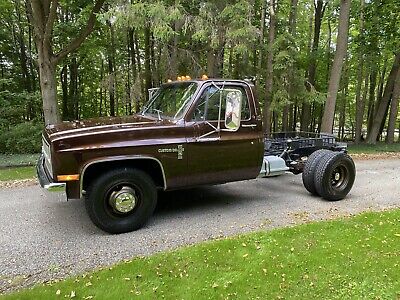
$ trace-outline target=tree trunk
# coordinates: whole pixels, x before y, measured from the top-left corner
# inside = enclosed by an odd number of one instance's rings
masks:
[[[215,61],[216,65],[215,64],[216,75],[220,78],[224,77],[223,76],[224,63],[225,45],[225,38],[226,28],[223,26],[218,26],[218,46],[215,57]]]
[[[60,122],[60,118],[57,101],[56,67],[58,63],[70,53],[78,48],[92,31],[94,27],[96,16],[103,4],[104,0],[97,0],[94,5],[85,26],[81,30],[80,34],[75,37],[72,41],[58,52],[55,55],[52,50],[52,36],[54,24],[57,18],[58,0],[45,1],[31,0],[26,0],[26,9],[29,21],[33,26],[36,45],[37,49],[41,91],[43,104],[43,111],[45,120],[45,124],[54,124]]]
[[[111,116],[115,116],[115,89],[114,70],[113,61],[111,57],[108,57],[108,66],[109,80],[108,84],[109,88],[109,94],[110,110],[110,114]]]
[[[174,35],[173,40],[173,41],[170,52],[170,58],[169,65],[170,63],[169,72],[169,78],[173,80],[175,80],[176,79],[178,75],[177,68],[177,60],[178,54],[177,56],[178,39],[177,35]]]
[[[130,99],[134,101],[134,108],[135,112],[138,112],[138,106],[139,100],[137,95],[140,94],[134,90],[136,89],[140,89],[140,86],[137,85],[138,72],[140,63],[141,62],[137,60],[137,52],[139,52],[139,49],[137,47],[137,43],[135,43],[136,37],[136,32],[134,29],[130,29],[132,30],[129,30],[129,44],[131,65],[132,79],[131,77],[132,82],[130,90]]]
[[[257,74],[261,74],[262,70],[263,57],[264,53],[263,49],[264,45],[265,27],[266,7],[266,2],[267,1],[263,0],[261,2],[261,7],[260,28],[260,35],[258,48],[259,48],[258,58],[257,69]],[[256,86],[258,87],[260,84],[260,76],[257,76],[257,82]],[[233,54],[233,47],[231,47],[231,51],[230,58]]]
[[[207,74],[210,78],[214,78],[215,76],[215,57],[214,50],[210,48],[207,52]]]
[[[344,58],[345,58],[347,49],[348,37],[349,22],[350,8],[351,0],[341,0],[339,22],[336,51],[334,61],[332,67],[329,83],[327,100],[325,106],[321,127],[321,132],[332,133],[335,107],[337,95],[339,87]]]
[[[398,109],[400,94],[400,67],[397,72],[397,76],[396,78],[392,96],[392,98],[390,110],[389,120],[387,132],[387,143],[393,143],[394,141],[394,132],[398,114]]]
[[[68,92],[68,76],[67,69],[68,71],[67,65],[64,65],[61,71],[60,78],[61,78],[62,94],[62,120],[68,120],[69,113]]]
[[[372,126],[373,119],[374,115],[375,105],[374,107],[375,97],[375,92],[377,81],[377,76],[378,74],[376,69],[377,65],[374,65],[371,71],[370,78],[368,105],[367,120],[367,132],[369,132]]]
[[[43,105],[43,112],[46,125],[51,124],[56,124],[61,121],[58,108],[57,98],[55,65],[51,61],[50,54],[50,50],[42,45],[38,45],[38,57],[39,69],[40,83]]]
[[[362,127],[364,118],[365,102],[365,98],[361,96],[362,83],[364,78],[363,73],[363,60],[361,60],[360,63],[357,78],[356,96],[356,100],[355,131],[355,143],[357,144],[361,141]],[[366,83],[368,80],[368,75],[365,79]]]
[[[150,56],[151,66],[152,82],[152,86],[158,86],[160,83],[160,79],[159,74],[157,68],[155,56],[155,47],[156,49],[155,41],[154,37],[152,32],[151,31],[150,38]]]
[[[364,77],[363,75],[364,69],[364,54],[360,51],[364,51],[364,12],[365,0],[360,0],[360,29],[361,45],[359,48],[359,61],[357,75],[356,99],[356,115],[355,128],[355,143],[358,144],[361,140],[362,127],[363,123],[364,115],[365,103],[365,99],[361,95],[362,82]]]
[[[344,84],[341,95],[342,95],[341,100],[338,106],[339,106],[339,130],[338,135],[339,137],[343,142],[345,134],[346,108],[348,92],[349,80],[349,71],[347,65],[348,59],[347,61],[347,57],[345,61],[346,66],[343,73],[343,80]]]
[[[288,131],[291,126],[292,119],[294,119],[290,115],[291,109],[293,105],[291,104],[294,102],[295,94],[294,82],[295,74],[295,69],[296,67],[294,63],[290,68],[289,73],[288,92],[290,104],[285,105],[283,110],[282,123],[282,131]],[[295,38],[296,34],[297,12],[297,8],[298,0],[291,0],[289,19],[289,32],[292,37]]]
[[[306,86],[309,91],[313,88],[315,88],[316,82],[316,76],[317,56],[319,45],[320,36],[322,20],[323,18],[327,3],[324,4],[324,0],[317,0],[317,4],[315,5],[314,22],[314,31],[312,47],[310,55],[310,60],[308,70],[308,78]],[[311,106],[309,102],[304,102],[302,112],[301,131],[308,131],[310,122],[311,112]]]
[[[102,116],[103,102],[103,89],[104,71],[104,62],[103,58],[101,58],[101,62],[100,77],[100,98],[99,109],[98,116]]]
[[[389,74],[383,95],[375,114],[370,132],[368,132],[367,143],[376,144],[377,139],[380,129],[381,125],[384,120],[385,114],[387,113],[387,109],[390,102],[390,100],[394,86],[398,70],[400,67],[400,52],[396,54],[392,67],[392,68]]]
[[[70,64],[69,65],[70,74],[69,95],[69,103],[72,104],[72,109],[69,109],[68,121],[69,120],[78,119],[78,113],[77,115],[78,107],[78,65],[76,57],[73,57]]]
[[[150,48],[150,30],[149,26],[146,26],[144,30],[144,37],[145,57],[145,98],[147,102],[149,99],[149,94],[148,92],[152,85],[151,67]]]
[[[362,112],[362,116],[360,137],[360,141],[364,141],[365,140],[365,136],[363,134],[362,130],[362,126],[364,118],[365,109],[369,86],[369,77],[368,73],[365,77],[364,84],[364,88],[362,96],[360,101],[362,104],[360,108]]]
[[[270,22],[269,26],[268,45],[268,54],[266,68],[265,94],[265,99],[263,112],[263,116],[264,130],[268,137],[271,132],[271,111],[270,109],[272,101],[273,76],[273,46],[275,39],[275,28],[276,24],[275,7],[275,0],[270,0],[269,4]]]

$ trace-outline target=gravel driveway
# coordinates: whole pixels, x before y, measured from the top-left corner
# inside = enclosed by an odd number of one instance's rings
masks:
[[[308,194],[302,185],[301,177],[289,174],[279,177],[241,182],[161,194],[155,215],[145,228],[138,231],[119,235],[109,235],[96,228],[88,218],[81,200],[66,201],[63,194],[50,194],[35,186],[16,188],[0,189],[0,293],[31,285],[35,283],[79,273],[98,267],[136,256],[149,254],[223,236],[283,226],[314,220],[332,218],[342,215],[352,214],[367,210],[378,210],[400,206],[400,175],[400,159],[356,161],[357,173],[356,181],[352,191],[346,199],[338,202],[328,202]]]

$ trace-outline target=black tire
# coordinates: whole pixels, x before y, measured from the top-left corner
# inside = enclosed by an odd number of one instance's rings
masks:
[[[343,199],[350,191],[354,183],[356,172],[354,163],[351,157],[345,153],[341,152],[334,152],[333,155],[327,155],[321,159],[317,166],[314,179],[315,181],[315,186],[318,194],[323,198],[330,201],[335,201]]]
[[[157,202],[157,192],[156,187],[151,177],[146,173],[140,170],[127,168],[119,168],[106,173],[93,180],[88,188],[85,203],[87,212],[90,218],[95,225],[106,232],[115,234],[133,231],[138,229],[143,226],[153,213]],[[126,200],[130,201],[127,208]],[[118,205],[116,200],[120,200]],[[127,199],[125,196],[132,197]]]
[[[330,153],[334,153],[332,151],[325,149],[319,149],[321,150],[314,151],[308,158],[304,167],[302,174],[302,178],[304,187],[312,194],[314,195],[318,195],[316,189],[314,179],[314,177],[316,170],[317,165],[322,158]]]

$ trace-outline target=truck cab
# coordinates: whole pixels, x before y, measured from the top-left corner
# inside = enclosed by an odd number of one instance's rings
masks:
[[[168,190],[178,189],[201,185],[222,183],[255,178],[259,175],[264,155],[264,138],[259,105],[254,96],[254,86],[247,81],[235,80],[214,79],[210,80],[189,80],[170,82],[161,86],[139,113],[132,116],[111,118],[107,117],[82,121],[77,121],[47,126],[43,133],[43,152],[37,166],[38,177],[42,186],[51,189],[65,186],[68,198],[85,198],[86,208],[91,219],[101,229],[113,233],[132,231],[142,226],[154,210],[157,199],[157,189]]]

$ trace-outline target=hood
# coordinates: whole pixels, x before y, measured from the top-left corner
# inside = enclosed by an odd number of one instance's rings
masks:
[[[166,119],[160,120],[146,116],[138,115],[132,115],[134,116],[116,117],[104,117],[77,121],[65,122],[54,125],[48,125],[45,130],[51,140],[62,138],[71,137],[79,135],[95,134],[122,129],[129,129],[153,127],[166,126],[175,124],[175,122]]]

